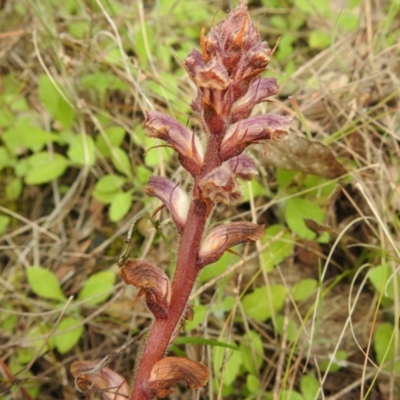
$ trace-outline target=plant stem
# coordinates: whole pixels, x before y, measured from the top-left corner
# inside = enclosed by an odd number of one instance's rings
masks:
[[[167,319],[155,319],[143,351],[137,372],[134,387],[130,400],[151,400],[154,396],[154,391],[147,386],[153,366],[164,357],[173,335],[179,324],[198,274],[199,270],[196,264],[198,254],[204,229],[210,210],[207,210],[207,204],[197,189],[197,180],[221,164],[218,153],[221,140],[210,134],[205,156],[205,164],[201,175],[195,180],[192,201],[188,212],[187,221],[180,240],[175,272],[171,288],[171,299]]]
[[[131,396],[131,400],[148,400],[153,398],[154,393],[147,385],[153,367],[156,362],[163,358],[166,352],[172,336],[183,314],[190,294],[198,274],[198,269],[195,265],[206,220],[206,206],[203,200],[194,200],[191,205],[188,215],[188,221],[181,238],[174,278],[172,284],[172,292],[168,318],[155,320],[153,325],[144,350],[137,373],[133,392]]]

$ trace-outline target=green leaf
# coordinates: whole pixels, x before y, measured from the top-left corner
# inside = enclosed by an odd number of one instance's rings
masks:
[[[260,383],[259,379],[255,376],[251,374],[248,374],[246,380],[246,386],[249,392],[253,394],[257,393],[260,389]]]
[[[40,100],[52,117],[63,124],[64,128],[69,129],[75,117],[75,113],[73,109],[70,105],[65,99],[65,91],[59,82],[55,82],[57,86],[56,88],[53,83],[47,75],[42,74],[39,79],[38,91]],[[62,92],[64,96],[61,95]]]
[[[122,143],[125,136],[125,130],[118,126],[113,126],[105,129],[104,135],[99,133],[96,138],[96,146],[102,155],[107,158],[111,157],[111,153],[110,148],[115,147],[120,147]]]
[[[270,226],[266,229],[264,237],[262,239],[262,244],[269,243],[270,241],[270,245],[264,250],[263,255],[263,266],[267,272],[271,272],[274,268],[286,258],[292,255],[293,251],[293,240],[289,232],[285,231],[285,228],[280,225],[276,224]]]
[[[314,279],[308,278],[310,279],[303,279],[295,283],[291,288],[291,293],[293,297],[294,300],[298,302],[302,301],[306,299],[313,294],[318,284],[316,280]]]
[[[95,147],[94,143],[93,138],[86,134],[82,134],[74,137],[72,142],[67,153],[70,160],[80,165],[84,165],[93,166],[95,162]]]
[[[304,400],[304,398],[300,393],[290,390],[282,390],[279,394],[279,400]]]
[[[54,273],[40,266],[32,266],[27,269],[27,279],[30,286],[33,292],[37,295],[43,298],[48,299],[54,300],[65,301],[66,299],[61,289],[60,284],[57,278]]]
[[[394,272],[389,265],[380,265],[370,269],[368,276],[369,279],[379,294],[380,292],[384,296],[389,298],[393,300],[395,299],[394,280],[395,278],[397,281],[397,287],[400,288],[400,276]]]
[[[2,234],[7,228],[11,220],[10,216],[0,215],[0,234]]]
[[[132,194],[129,190],[129,192],[122,192],[115,195],[110,205],[109,212],[109,217],[112,222],[116,222],[122,219],[129,211],[132,205]]]
[[[145,23],[143,28],[137,31],[135,38],[135,52],[139,60],[141,66],[145,67],[148,61],[148,57],[152,52],[154,45],[154,36],[153,38],[154,27],[149,25],[150,24]]]
[[[40,184],[47,183],[61,176],[65,171],[68,165],[68,160],[64,157],[58,153],[54,153],[50,156],[47,152],[42,152],[31,155],[27,160],[28,164],[28,169],[27,173],[25,177],[25,183],[35,185]]]
[[[261,366],[263,362],[263,356],[264,352],[262,340],[259,334],[252,330],[251,330],[243,336],[240,345],[240,350],[242,358],[243,365],[248,372],[255,375],[258,375]]]
[[[384,363],[388,363],[383,369],[386,371],[393,371],[393,362],[395,362],[394,370],[396,374],[400,374],[400,360],[395,361],[398,355],[395,351],[395,329],[399,329],[398,328],[389,323],[382,323],[375,329],[373,341],[376,356],[378,365],[382,366]],[[399,340],[397,350],[400,346],[400,338]]]
[[[95,185],[94,191],[96,192],[109,193],[118,192],[121,187],[127,182],[127,179],[121,176],[113,174],[109,174],[104,176],[98,180],[98,181]]]
[[[209,282],[208,281],[224,272],[234,261],[234,257],[231,253],[225,252],[221,258],[216,262],[212,264],[208,265],[201,270],[199,276],[199,283]]]
[[[268,190],[264,187],[257,181],[255,180],[250,181],[252,192],[252,197],[256,198],[262,195],[266,195],[268,194]],[[246,182],[247,183],[242,183],[242,187],[243,197],[242,202],[248,202],[250,199],[250,193],[248,183]]]
[[[79,319],[67,316],[63,318],[57,327],[55,331],[54,338],[54,344],[59,353],[64,354],[66,353],[74,347],[81,337],[84,331],[83,327],[81,323],[82,319]],[[62,333],[58,333],[73,327],[77,327],[69,332]]]
[[[78,300],[88,300],[84,302],[87,305],[94,305],[99,304],[105,301],[109,296],[111,292],[115,282],[116,276],[113,271],[101,271],[90,276],[83,287],[78,296]]]
[[[124,174],[128,177],[131,177],[131,163],[127,154],[121,148],[117,147],[113,147],[111,153],[111,158],[114,165],[116,169],[120,172]]]
[[[276,317],[276,328],[279,335],[282,336],[285,332],[288,342],[293,342],[297,339],[299,332],[299,330],[295,322],[291,319],[287,321],[285,321],[285,319],[283,315],[278,314]]]
[[[5,131],[2,138],[7,147],[12,154],[18,153],[18,149],[23,148],[27,148],[35,152],[36,152],[42,149],[47,142],[59,142],[59,136],[53,133],[50,133],[38,127],[33,124],[32,118],[22,118],[17,120],[14,124]]]
[[[12,160],[6,148],[2,146],[0,146],[0,171],[6,167],[10,165]]]
[[[321,208],[315,203],[303,198],[297,197],[286,200],[288,201],[286,203],[285,214],[285,218],[288,225],[291,229],[295,233],[302,238],[309,240],[313,240],[317,235],[307,227],[305,223],[304,219],[310,219],[314,220],[319,223],[323,223],[324,217],[325,215]]]
[[[325,360],[321,361],[320,366],[320,370],[324,372],[328,371],[328,365],[329,367],[329,372],[335,372],[339,370],[344,366],[346,366],[347,355],[346,351],[345,351],[340,350],[335,353],[334,358],[332,362],[329,360]]]
[[[264,321],[271,317],[273,313],[277,312],[283,307],[286,295],[286,288],[282,285],[271,285],[269,288],[270,294],[268,294],[268,289],[265,287],[256,288],[253,292],[244,296],[242,304],[247,316],[258,321]]]
[[[53,338],[46,338],[46,337],[50,331],[50,327],[42,323],[44,322],[39,320],[37,325],[24,332],[24,338],[28,344],[28,348],[21,347],[17,350],[17,354],[18,362],[22,364],[26,364],[30,362],[35,356],[39,357],[54,347]],[[36,353],[40,350],[39,354]]]
[[[221,380],[222,365],[224,365],[223,372],[223,383],[226,385],[231,385],[239,374],[242,361],[240,352],[234,350],[228,349],[221,347],[213,347],[212,352],[213,356],[212,357],[214,373]]]
[[[7,184],[5,190],[7,200],[11,200],[10,201],[14,200],[19,199],[22,193],[23,185],[22,187],[22,182],[20,178],[14,178],[9,182]]]
[[[314,400],[317,398],[317,394],[320,388],[320,383],[312,373],[305,375],[301,378],[300,385],[301,391],[305,400]]]
[[[310,48],[320,50],[324,49],[330,46],[332,40],[331,35],[326,32],[318,31],[314,31],[310,33],[309,40],[308,40]]]

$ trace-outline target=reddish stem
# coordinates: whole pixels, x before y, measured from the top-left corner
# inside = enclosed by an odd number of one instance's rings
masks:
[[[130,400],[151,400],[156,393],[147,385],[153,366],[164,357],[176,328],[181,319],[199,271],[196,262],[204,229],[209,213],[205,199],[195,197],[199,195],[196,184],[198,177],[195,181],[193,193],[193,199],[190,206],[185,227],[182,234],[179,247],[175,272],[171,290],[172,291],[170,305],[168,313],[168,318],[155,320],[144,349],[137,372],[134,387]],[[218,154],[220,140],[211,134],[207,147],[205,158],[205,164],[201,175],[204,175],[221,164]]]

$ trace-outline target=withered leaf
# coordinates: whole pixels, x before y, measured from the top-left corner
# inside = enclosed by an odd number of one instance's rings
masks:
[[[295,135],[290,133],[282,142],[269,142],[267,153],[263,160],[267,165],[317,175],[329,179],[335,179],[347,173],[346,169],[339,163],[329,147],[319,142]]]

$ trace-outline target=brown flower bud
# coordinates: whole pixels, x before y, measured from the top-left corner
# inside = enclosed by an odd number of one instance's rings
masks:
[[[83,392],[98,391],[102,391],[103,396],[103,400],[126,400],[129,395],[129,387],[125,379],[121,376],[107,367],[105,368],[97,369],[97,363],[90,361],[75,361],[71,366],[71,373],[75,378],[75,383],[79,391]]]
[[[186,381],[190,389],[196,389],[205,385],[209,378],[209,370],[204,364],[192,361],[182,357],[166,357],[157,362],[154,366],[148,383],[149,387],[156,391],[156,396],[163,398],[167,396],[173,392],[172,387],[180,381]]]
[[[176,184],[167,178],[161,177],[151,177],[145,188],[145,193],[150,196],[156,197],[161,200],[168,209],[175,224],[179,232],[182,232],[186,222],[189,205],[189,198],[184,190],[183,190]]]
[[[171,295],[170,284],[168,277],[163,271],[149,263],[137,260],[130,260],[125,263],[120,272],[120,274],[125,283],[134,285],[136,287],[141,288],[137,296],[145,295],[146,303],[149,309],[153,314],[156,319],[163,319],[167,318]]]
[[[288,133],[290,118],[284,116],[267,114],[242,120],[230,126],[222,142],[220,150],[220,158],[223,160],[227,160],[242,153],[245,148],[251,144],[259,142],[266,139],[279,140],[284,134]]]
[[[144,128],[147,132],[148,136],[158,138],[168,142],[171,146],[178,154],[178,159],[183,167],[195,177],[201,170],[203,163],[203,150],[200,142],[198,138],[193,132],[171,117],[158,112],[149,112],[143,125]]]
[[[238,244],[242,243],[255,241],[261,239],[264,233],[264,225],[259,225],[247,222],[236,222],[228,224],[221,225],[213,229],[208,235],[203,242],[200,249],[197,262],[197,266],[201,268],[209,264],[216,262],[223,254],[228,249]]]
[[[224,163],[219,167],[213,170],[199,181],[199,187],[201,188],[203,197],[209,198],[214,202],[221,202],[225,204],[236,204],[240,202],[242,197],[242,192],[239,184],[236,179],[239,178],[249,180],[257,173],[253,159],[243,154],[233,158]]]

